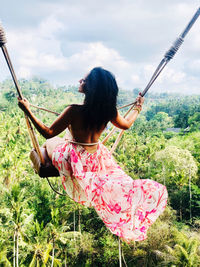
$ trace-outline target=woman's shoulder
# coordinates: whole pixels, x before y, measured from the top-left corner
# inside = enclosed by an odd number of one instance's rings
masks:
[[[72,111],[78,111],[82,110],[83,106],[84,105],[78,104],[72,104],[69,106]]]
[[[79,104],[71,104],[71,105],[67,107],[67,108],[70,113],[72,117],[76,117],[81,115],[83,110],[83,105]]]

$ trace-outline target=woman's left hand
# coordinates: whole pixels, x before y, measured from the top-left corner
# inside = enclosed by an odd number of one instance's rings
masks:
[[[137,105],[142,106],[144,102],[144,97],[142,97],[139,93],[139,95],[136,99],[136,107]]]
[[[30,108],[29,109],[30,106],[29,101],[26,99],[25,98],[23,99],[18,98],[18,105],[26,114],[28,110],[29,112]]]

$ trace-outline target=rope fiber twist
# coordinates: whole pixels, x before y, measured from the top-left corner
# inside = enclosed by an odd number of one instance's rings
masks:
[[[1,24],[0,25],[0,47],[1,47],[7,42],[5,32]]]
[[[182,37],[181,37],[177,38],[177,39],[169,50],[166,52],[164,57],[168,60],[171,60],[174,56],[182,44],[184,40]]]

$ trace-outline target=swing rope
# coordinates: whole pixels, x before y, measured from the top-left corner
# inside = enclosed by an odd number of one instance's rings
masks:
[[[63,196],[67,196],[66,192],[65,194],[64,194],[56,190],[52,185],[48,177],[45,177],[49,185],[54,192],[59,195]]]
[[[7,49],[5,45],[6,42],[5,33],[3,32],[2,28],[0,28],[0,42],[1,48],[2,50],[8,66],[12,77],[17,91],[20,98],[21,99],[23,99],[23,96],[19,86],[13,66],[8,53]],[[37,138],[30,121],[28,117],[25,114],[25,119],[27,126],[30,138],[31,138],[32,144],[34,148],[38,154],[40,158],[42,164],[44,164],[44,159],[41,153],[39,145]],[[1,34],[2,32],[4,33],[2,34]]]

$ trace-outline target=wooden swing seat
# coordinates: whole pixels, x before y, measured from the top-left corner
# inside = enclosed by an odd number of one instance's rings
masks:
[[[32,149],[30,153],[30,158],[32,162],[33,166],[33,167],[35,171],[41,178],[52,177],[56,177],[60,176],[58,171],[53,165],[47,153],[46,148],[42,147],[40,147],[40,150],[43,157],[45,163],[43,165],[40,158],[38,154],[35,149]]]

